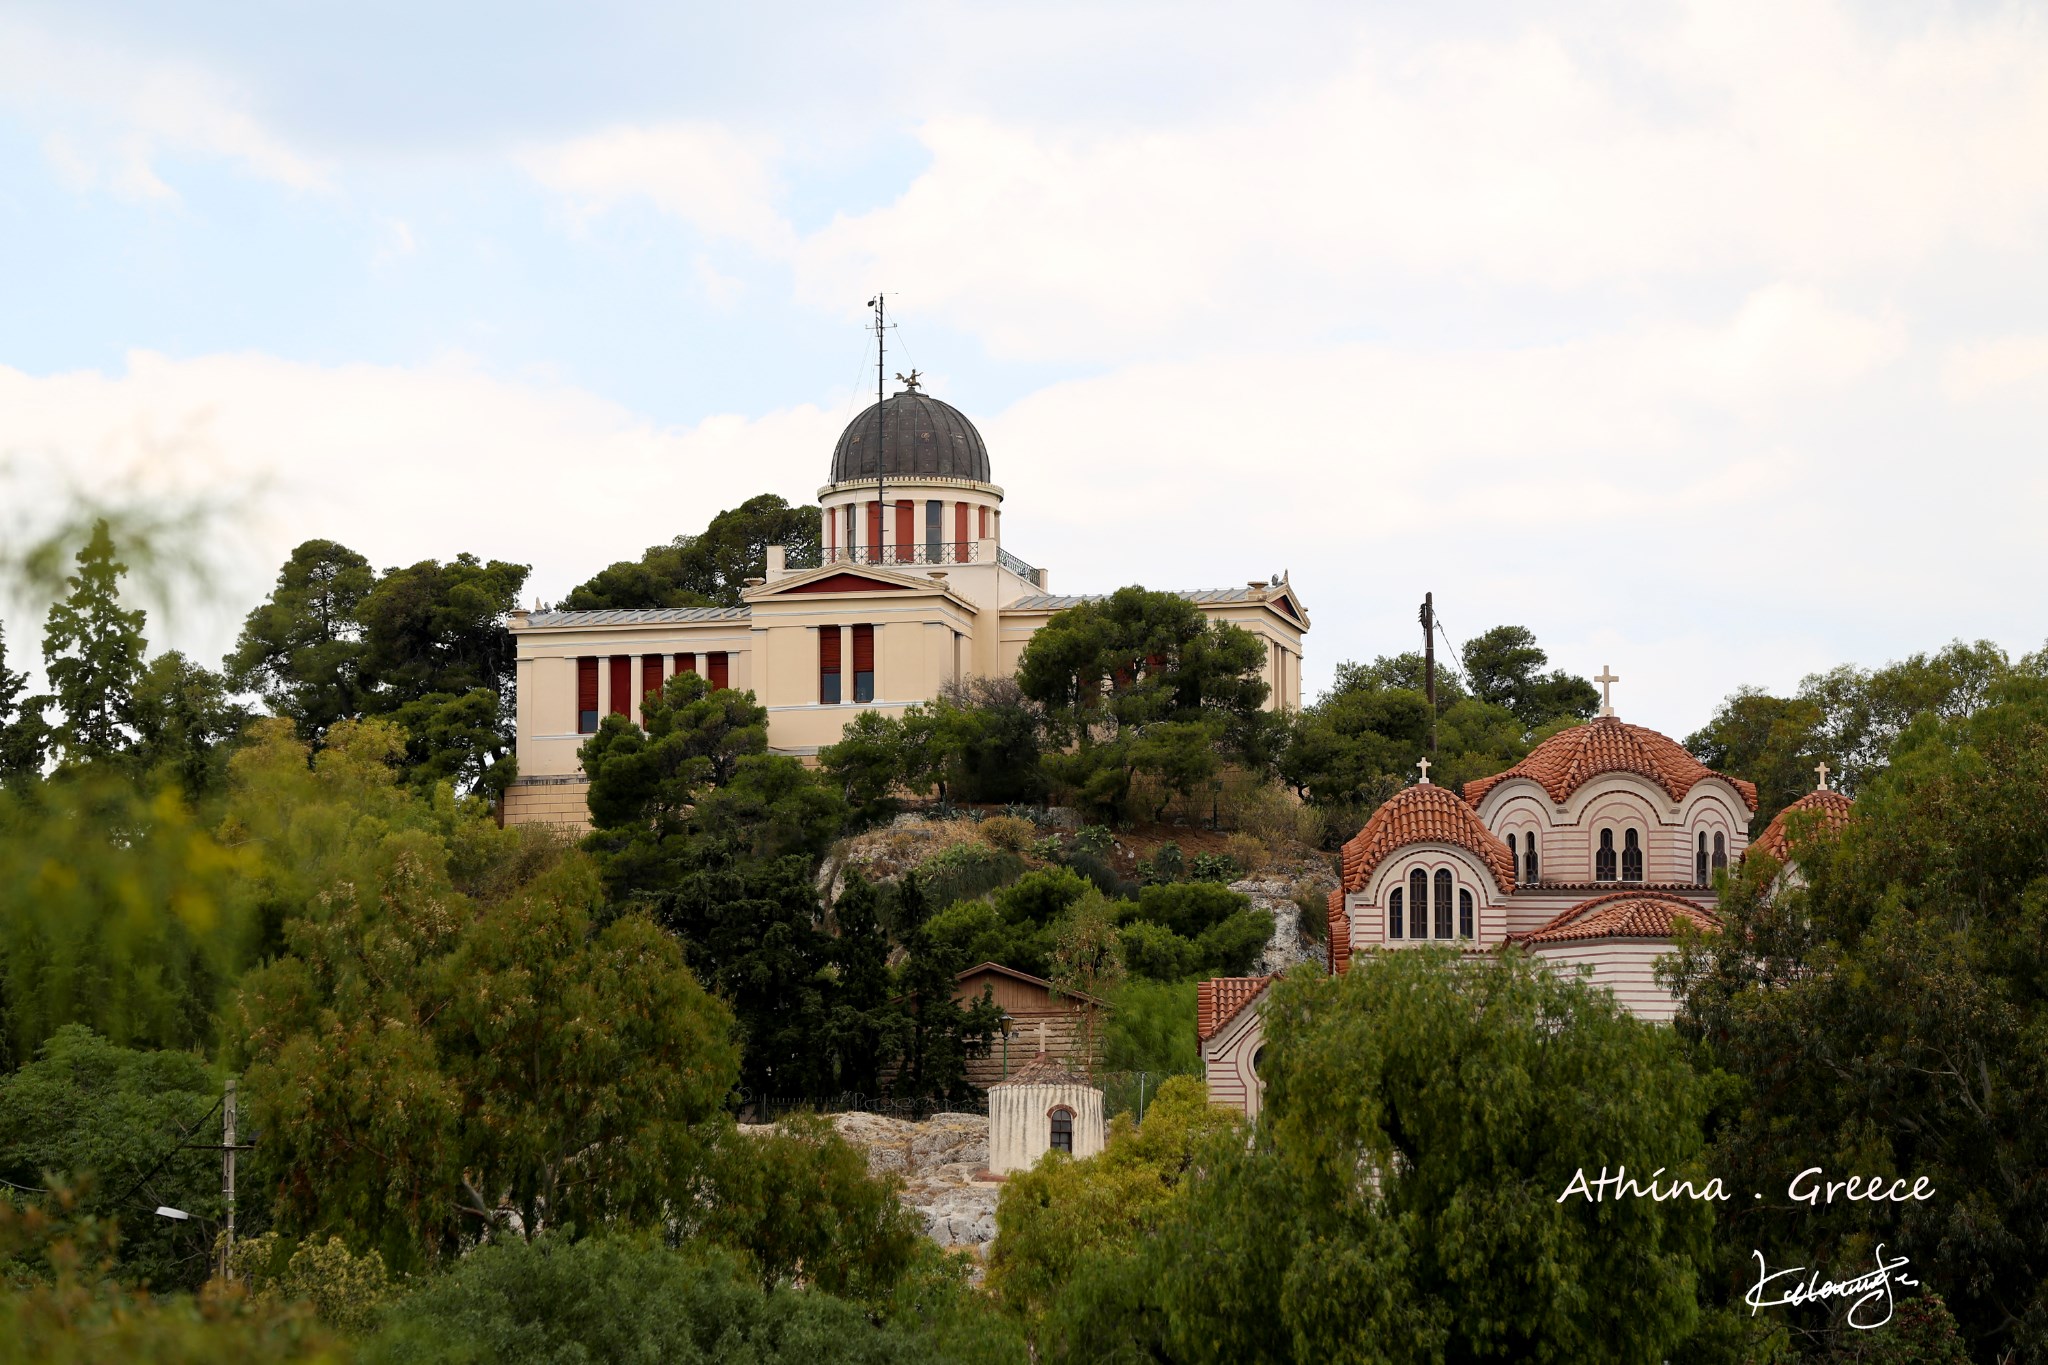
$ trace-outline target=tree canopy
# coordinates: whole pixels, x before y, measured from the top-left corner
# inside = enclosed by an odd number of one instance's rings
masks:
[[[791,564],[811,563],[818,551],[819,515],[815,508],[790,506],[780,495],[762,494],[715,515],[702,533],[680,535],[667,544],[649,547],[638,561],[617,561],[571,591],[559,605],[565,610],[612,610],[739,605],[747,579],[764,575],[766,546],[786,546]]]

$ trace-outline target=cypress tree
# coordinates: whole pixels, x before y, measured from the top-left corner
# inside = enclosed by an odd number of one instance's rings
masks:
[[[105,519],[97,521],[90,541],[77,555],[78,571],[66,580],[68,595],[53,605],[45,629],[44,652],[47,672],[62,719],[54,735],[67,763],[110,758],[125,748],[131,736],[134,685],[140,673],[146,643],[142,632],[144,612],[121,609],[118,582],[128,567],[115,558],[115,548]]]
[[[43,697],[22,697],[27,684],[26,675],[7,669],[4,624],[0,624],[0,785],[39,773],[46,744],[46,725],[42,716]]]

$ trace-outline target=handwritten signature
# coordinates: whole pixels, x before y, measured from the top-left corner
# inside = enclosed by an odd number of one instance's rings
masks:
[[[1893,1315],[1892,1283],[1916,1288],[1919,1282],[1903,1274],[1894,1274],[1910,1263],[1903,1255],[1891,1261],[1885,1260],[1883,1243],[1876,1248],[1874,1269],[1860,1276],[1840,1281],[1822,1281],[1819,1271],[1813,1271],[1806,1282],[1793,1284],[1788,1290],[1777,1289],[1778,1297],[1766,1298],[1767,1289],[1775,1283],[1808,1270],[1803,1266],[1770,1272],[1761,1252],[1753,1252],[1758,1264],[1758,1281],[1744,1296],[1754,1315],[1763,1307],[1792,1306],[1840,1298],[1853,1299],[1846,1313],[1847,1326],[1865,1330],[1886,1325]],[[1878,1300],[1883,1302],[1883,1318],[1864,1320]]]

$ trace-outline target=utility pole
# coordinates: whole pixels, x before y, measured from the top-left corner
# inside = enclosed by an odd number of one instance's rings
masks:
[[[237,1144],[237,1080],[231,1076],[226,1082],[223,1104],[223,1192],[225,1207],[225,1227],[222,1257],[222,1273],[225,1280],[233,1282],[232,1260],[235,1232],[235,1185]]]
[[[1430,726],[1429,751],[1433,756],[1437,751],[1437,710],[1434,651],[1435,617],[1433,607],[1433,593],[1426,593],[1419,617],[1425,636],[1425,688],[1429,711]]]

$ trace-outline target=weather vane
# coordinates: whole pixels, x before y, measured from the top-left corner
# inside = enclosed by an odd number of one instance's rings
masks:
[[[904,385],[907,391],[917,391],[920,383],[920,371],[914,368],[906,375],[898,371],[896,376],[897,380]]]

